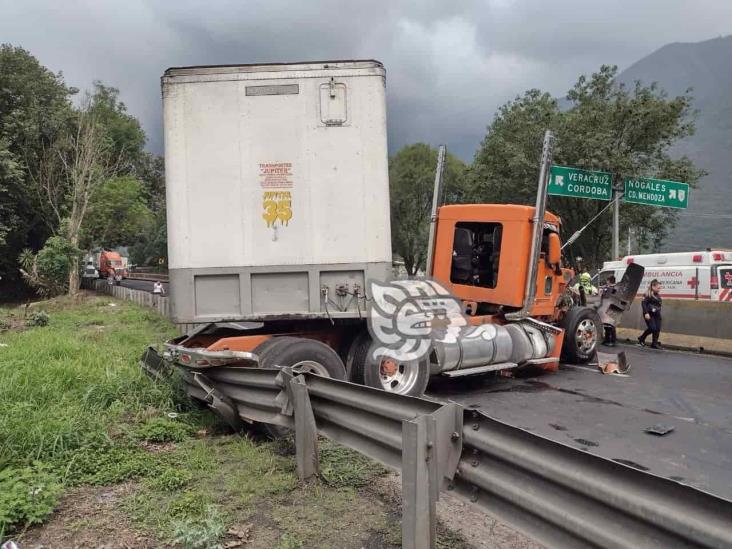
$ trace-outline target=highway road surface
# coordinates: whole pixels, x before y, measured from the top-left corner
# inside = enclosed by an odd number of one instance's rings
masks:
[[[152,280],[125,279],[124,279],[120,284],[121,286],[131,288],[148,292],[152,292],[154,281]],[[168,293],[168,283],[163,281],[163,286],[166,296]]]
[[[595,367],[563,365],[558,373],[529,372],[513,379],[497,377],[468,377],[460,379],[440,380],[430,386],[429,393],[441,399],[452,399],[470,408],[480,409],[492,417],[543,436],[644,471],[678,481],[732,500],[732,359],[699,354],[625,346],[612,349],[602,348],[602,352],[625,351],[633,366],[627,375],[602,375]],[[673,428],[672,432],[662,436],[646,433],[645,429],[659,424]]]

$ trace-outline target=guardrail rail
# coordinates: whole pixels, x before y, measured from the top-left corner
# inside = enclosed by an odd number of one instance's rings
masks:
[[[206,369],[179,369],[190,396],[205,402],[236,430],[245,422],[258,421],[295,430],[297,471],[301,480],[314,476],[318,470],[317,435],[324,435],[401,472],[403,505],[402,544],[406,549],[435,547],[435,505],[441,491],[449,491],[549,547],[732,547],[732,502],[677,482],[640,471],[529,432],[452,403],[398,395],[355,384],[308,374],[295,374],[288,368],[219,367]],[[154,349],[149,348],[141,360],[142,366],[158,375],[166,368]]]

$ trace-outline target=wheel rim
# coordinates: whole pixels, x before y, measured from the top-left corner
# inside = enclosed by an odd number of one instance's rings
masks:
[[[578,350],[585,353],[591,353],[595,346],[597,339],[597,328],[595,322],[590,319],[583,319],[578,325],[576,332],[575,342]]]
[[[417,382],[419,374],[419,363],[416,361],[401,362],[388,357],[380,359],[379,366],[379,379],[384,390],[390,392],[401,394],[409,393],[413,389]]]
[[[325,366],[318,362],[310,360],[305,360],[296,363],[292,365],[293,372],[298,373],[313,373],[325,377],[330,377],[329,373]]]

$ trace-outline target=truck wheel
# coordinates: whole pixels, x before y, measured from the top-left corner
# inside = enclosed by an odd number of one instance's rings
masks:
[[[374,356],[372,351],[376,350],[378,344],[372,344],[369,349],[364,364],[364,384],[368,386],[399,394],[413,396],[420,396],[425,392],[430,376],[428,357],[418,360],[399,361],[385,354]]]
[[[283,340],[291,340],[298,339],[293,337],[283,336],[274,336],[267,339],[254,348],[252,352],[258,356],[259,360],[259,367],[265,367],[262,362],[267,361],[265,357],[268,352],[273,346],[277,344],[281,344]]]
[[[562,324],[565,331],[562,353],[562,358],[569,362],[579,364],[587,363],[594,357],[601,334],[602,326],[599,316],[595,310],[587,307],[574,307],[568,311]]]
[[[305,338],[287,337],[274,337],[258,345],[253,351],[258,354],[260,367],[270,368],[275,367],[291,367],[293,372],[300,373],[310,372],[326,377],[344,380],[346,376],[345,366],[336,352],[325,344],[319,341]]]
[[[259,368],[292,367],[293,372],[310,372],[338,379],[345,379],[345,368],[338,354],[326,345],[318,341],[309,339],[285,336],[271,337],[256,347],[253,352],[259,356]],[[290,430],[282,426],[270,424],[263,424],[265,431],[274,439],[284,438],[290,434]]]
[[[369,350],[372,344],[372,340],[368,331],[363,331],[352,342],[348,352],[346,363],[346,369],[349,381],[364,385],[364,370]]]

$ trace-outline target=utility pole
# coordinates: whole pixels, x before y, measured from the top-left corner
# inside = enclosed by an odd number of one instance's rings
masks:
[[[612,260],[617,260],[620,255],[619,235],[620,227],[620,214],[619,210],[620,204],[620,199],[623,193],[622,193],[619,188],[614,188],[613,195],[614,200],[613,209],[613,229],[612,252]]]

